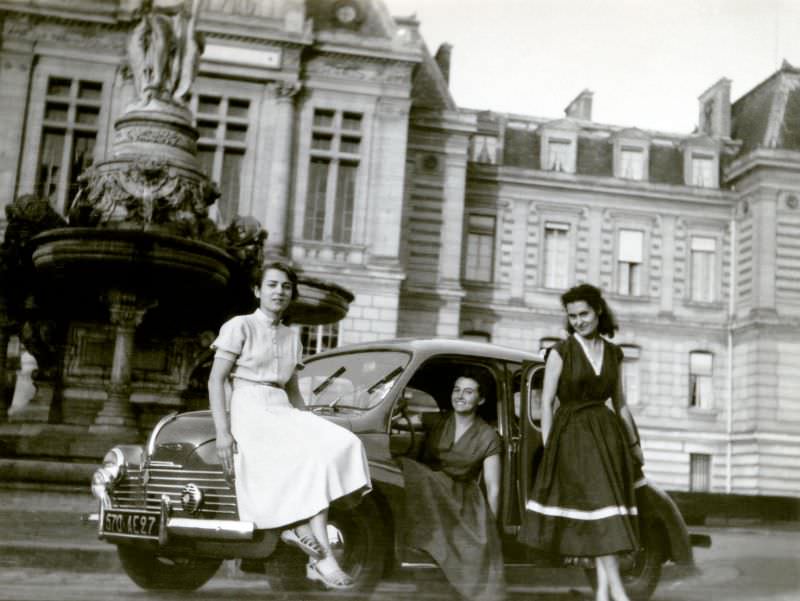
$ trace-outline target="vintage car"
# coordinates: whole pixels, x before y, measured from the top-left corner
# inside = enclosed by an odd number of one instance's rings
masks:
[[[354,576],[359,590],[368,590],[396,570],[435,568],[429,555],[403,545],[404,479],[396,458],[417,455],[433,416],[450,408],[451,386],[463,370],[479,371],[487,386],[485,403],[478,408],[483,418],[496,428],[504,443],[499,529],[502,534],[508,581],[538,582],[535,567],[565,567],[566,559],[531,550],[515,541],[522,514],[542,450],[538,420],[543,363],[539,356],[490,344],[445,339],[407,339],[346,346],[309,358],[299,375],[300,388],[310,410],[356,433],[366,446],[374,489],[357,503],[348,498],[331,506],[329,533],[332,545],[343,567]],[[306,586],[303,554],[279,541],[278,531],[255,529],[253,523],[238,520],[234,488],[217,461],[213,422],[208,410],[167,415],[155,426],[145,446],[120,445],[111,449],[93,476],[92,489],[100,504],[96,516],[99,538],[116,545],[123,568],[134,582],[145,589],[196,589],[211,578],[223,560],[239,558],[251,571],[254,565],[267,573],[273,588]],[[663,564],[671,562],[682,572],[694,571],[692,544],[711,544],[707,537],[691,537],[675,503],[653,484],[639,489],[641,548],[622,560],[625,582],[633,599],[648,599],[660,579]],[[594,581],[592,569],[586,569],[590,582]]]

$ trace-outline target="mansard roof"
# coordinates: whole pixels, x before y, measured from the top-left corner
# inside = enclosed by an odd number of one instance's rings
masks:
[[[732,106],[732,138],[742,140],[742,153],[759,148],[770,148],[800,150],[800,70],[785,61],[780,69],[735,102]]]

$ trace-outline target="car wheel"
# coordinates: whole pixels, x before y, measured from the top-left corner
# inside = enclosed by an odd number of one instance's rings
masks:
[[[200,587],[213,577],[222,562],[222,559],[188,558],[171,558],[159,556],[151,552],[128,545],[120,545],[116,548],[122,566],[129,578],[140,587],[147,590],[176,590],[191,591]]]
[[[648,601],[652,595],[660,579],[662,567],[666,556],[664,539],[653,526],[643,529],[641,539],[641,546],[639,550],[632,554],[632,560],[630,565],[621,567],[621,574],[626,591],[632,601]],[[590,585],[595,591],[597,585],[595,569],[586,569],[585,572]]]
[[[372,494],[368,495],[353,509],[331,508],[329,515],[328,535],[333,553],[340,565],[355,581],[354,591],[370,592],[382,577],[386,563],[387,533],[377,504]],[[314,585],[305,578],[307,558],[303,553],[284,544],[280,545],[266,563],[266,572],[273,590],[278,591],[303,591]]]

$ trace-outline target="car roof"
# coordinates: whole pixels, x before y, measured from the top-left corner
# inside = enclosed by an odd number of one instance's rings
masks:
[[[383,350],[409,351],[415,354],[431,355],[444,354],[463,354],[515,362],[530,361],[541,361],[541,357],[537,354],[495,344],[457,339],[439,338],[396,338],[343,345],[313,356],[315,358],[352,351]]]

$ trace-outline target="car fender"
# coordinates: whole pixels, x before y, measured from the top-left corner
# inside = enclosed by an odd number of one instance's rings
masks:
[[[653,484],[649,483],[637,489],[637,501],[644,527],[654,523],[660,527],[667,540],[668,546],[666,550],[668,558],[677,564],[694,565],[693,552],[687,527],[676,504],[668,495]]]

